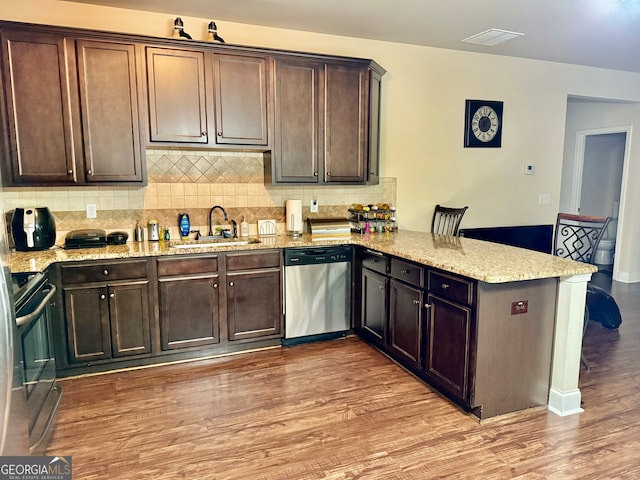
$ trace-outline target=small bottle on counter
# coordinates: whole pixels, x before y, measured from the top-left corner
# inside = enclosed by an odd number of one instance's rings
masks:
[[[240,237],[248,237],[249,235],[249,227],[247,222],[245,216],[243,216],[242,219],[240,226]]]
[[[136,224],[134,232],[134,240],[137,242],[143,242],[144,240],[144,230],[141,225],[139,221],[137,221]]]
[[[184,238],[188,237],[190,232],[190,222],[189,215],[186,213],[179,213],[178,225],[179,227],[180,235],[183,239]]]

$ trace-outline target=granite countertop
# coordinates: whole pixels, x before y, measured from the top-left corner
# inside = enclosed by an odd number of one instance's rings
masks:
[[[93,260],[103,260],[230,251],[349,244],[358,245],[485,282],[497,283],[594,273],[598,270],[595,266],[534,251],[479,240],[408,231],[400,231],[395,233],[353,234],[343,239],[312,239],[310,235],[294,238],[288,236],[260,237],[258,243],[216,247],[172,248],[170,242],[130,242],[124,245],[110,246],[99,248],[68,250],[57,247],[42,251],[26,252],[14,252],[9,255],[11,272],[43,271],[52,263]]]

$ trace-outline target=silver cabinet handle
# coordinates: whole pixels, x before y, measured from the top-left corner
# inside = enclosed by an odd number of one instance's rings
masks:
[[[216,283],[214,283],[213,286],[214,289],[217,289],[218,288],[218,284]]]
[[[93,174],[92,171],[93,170],[87,170],[87,175],[91,176]]]
[[[217,132],[217,136],[220,137],[222,137],[222,132]]]
[[[70,168],[67,172],[68,176],[69,175],[73,174],[73,170],[71,169]]]
[[[409,269],[402,269],[401,272],[401,274],[408,274],[410,272]]]
[[[368,249],[365,250],[365,252],[370,254],[384,258],[384,254],[380,252]]]
[[[103,273],[105,276],[109,274],[109,273],[108,269],[104,269],[103,272]]]
[[[102,299],[103,301],[106,297],[106,295],[102,294],[100,296],[101,301]]]
[[[114,298],[115,297],[115,293],[111,293],[109,296],[110,298]]]
[[[327,172],[327,176],[331,176],[331,172]]]
[[[203,132],[201,132],[201,136],[204,137],[206,137],[207,136],[207,132],[205,131]]]
[[[417,305],[420,304],[420,301],[416,299],[415,300],[414,298],[413,303]]]
[[[445,290],[449,288],[450,286],[449,284],[443,283],[441,286],[441,288]]]
[[[314,172],[314,176],[317,177],[318,175],[318,173],[316,172]]]
[[[232,287],[234,286],[234,282],[232,280],[230,283],[229,281],[229,286]]]
[[[28,324],[40,315],[51,299],[56,291],[56,287],[50,284],[49,286],[50,290],[45,297],[35,309],[30,313],[26,315],[18,317],[16,320],[16,323],[18,327]]]
[[[431,308],[431,304],[427,303],[426,302],[424,306],[426,310],[430,310]]]

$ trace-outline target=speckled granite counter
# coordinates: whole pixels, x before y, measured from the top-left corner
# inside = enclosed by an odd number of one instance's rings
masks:
[[[87,260],[98,260],[152,256],[173,255],[273,248],[283,248],[351,243],[455,273],[488,283],[497,283],[595,273],[598,269],[594,266],[533,251],[473,239],[443,236],[419,232],[401,231],[396,233],[360,235],[353,235],[343,240],[313,240],[308,234],[296,239],[287,236],[265,237],[260,238],[260,243],[252,243],[234,246],[186,248],[171,248],[171,243],[157,242],[128,243],[124,245],[89,249],[67,250],[57,247],[45,251],[12,253],[9,258],[11,271],[44,271],[51,263]]]

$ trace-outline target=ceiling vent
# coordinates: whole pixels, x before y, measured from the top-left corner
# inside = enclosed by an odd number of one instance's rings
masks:
[[[523,35],[523,33],[514,32],[493,28],[474,35],[461,40],[465,43],[467,43],[485,46],[493,46]]]

